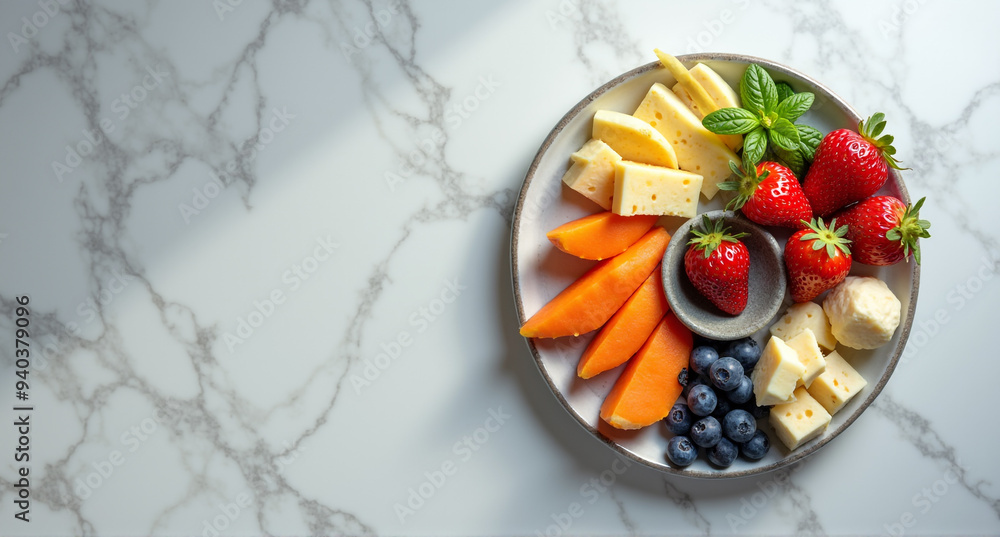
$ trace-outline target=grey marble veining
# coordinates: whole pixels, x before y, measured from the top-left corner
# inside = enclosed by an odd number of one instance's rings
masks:
[[[0,527],[4,535],[253,534],[283,535],[542,534],[589,480],[608,467],[606,447],[551,424],[569,420],[555,404],[538,405],[523,378],[537,374],[524,347],[513,344],[506,246],[513,202],[531,157],[557,118],[593,87],[652,58],[652,47],[684,54],[691,48],[752,54],[787,63],[828,84],[865,114],[884,110],[898,141],[912,198],[925,196],[934,239],[926,241],[918,325],[926,332],[916,357],[902,365],[872,409],[838,440],[788,473],[726,484],[667,478],[636,467],[588,505],[571,532],[593,534],[998,533],[1000,522],[994,433],[964,434],[974,417],[945,396],[925,397],[944,377],[985,395],[999,371],[982,330],[1000,290],[991,276],[1000,255],[1000,236],[990,224],[989,172],[999,159],[991,127],[998,119],[999,73],[983,52],[995,49],[997,37],[978,21],[997,19],[994,5],[909,0],[872,7],[863,3],[675,2],[612,3],[593,0],[450,5],[427,1],[220,2],[83,3],[34,3],[6,3],[0,9],[5,45],[0,53],[0,306],[10,313],[18,296],[30,294],[33,345],[32,522],[14,520],[11,427],[0,432]],[[823,485],[836,478],[863,483],[886,502],[855,510],[855,526],[840,514],[849,501]],[[13,401],[13,316],[0,317],[1,398]],[[513,416],[465,458],[461,446],[499,405]],[[926,512],[912,497],[943,477],[957,478]],[[433,492],[408,516],[394,509],[427,482]],[[235,348],[231,338],[256,310],[262,322]],[[873,480],[868,472],[879,465],[893,470],[893,478]],[[284,299],[265,316],[261,308],[276,290]],[[744,520],[739,509],[761,497],[765,502]],[[442,460],[459,466],[436,485]],[[932,332],[929,324],[942,312],[952,320]],[[397,354],[385,367],[371,365],[382,354]]]

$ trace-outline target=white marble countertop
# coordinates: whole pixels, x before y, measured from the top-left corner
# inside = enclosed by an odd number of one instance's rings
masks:
[[[2,3],[0,56],[0,400],[0,535],[376,535],[877,534],[997,534],[1000,530],[1000,436],[987,401],[1000,379],[991,308],[1000,302],[1000,235],[991,224],[1000,104],[996,3],[910,0],[893,2],[610,2],[563,0],[537,2],[277,1],[91,2],[43,0]],[[509,222],[515,195],[537,147],[562,114],[600,83],[652,59],[654,46],[678,54],[703,50],[745,53],[788,64],[824,82],[866,114],[886,112],[915,198],[925,195],[934,238],[924,242],[921,297],[906,356],[879,399],[845,434],[789,472],[722,482],[669,477],[635,465],[621,472],[613,453],[572,421],[547,389],[516,329],[509,270]],[[32,352],[27,403],[15,400],[15,308],[22,295],[29,296]],[[18,404],[30,404],[30,522],[19,521],[17,442]]]

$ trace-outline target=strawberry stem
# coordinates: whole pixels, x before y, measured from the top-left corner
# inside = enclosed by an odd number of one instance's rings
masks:
[[[799,240],[806,241],[813,240],[815,241],[812,245],[813,250],[826,249],[827,256],[831,259],[835,257],[836,249],[840,249],[845,255],[850,255],[850,250],[847,245],[852,242],[848,239],[844,238],[848,230],[848,226],[844,225],[839,228],[836,227],[836,218],[830,221],[829,226],[825,225],[821,217],[810,222],[803,220],[799,221],[812,231],[802,236]]]
[[[736,179],[723,182],[718,185],[719,189],[725,191],[737,191],[737,196],[730,201],[726,206],[726,210],[735,211],[741,209],[753,195],[762,181],[768,177],[770,171],[765,169],[763,174],[758,175],[758,171],[757,166],[752,163],[746,163],[741,167],[730,161],[729,166]]]
[[[743,232],[733,234],[729,232],[729,228],[725,226],[725,218],[721,217],[712,223],[707,214],[703,214],[702,230],[692,225],[691,232],[696,236],[688,241],[688,245],[694,245],[696,250],[702,250],[706,259],[715,251],[722,242],[729,242],[736,243],[740,241],[736,240],[748,234]]]
[[[883,159],[886,161],[889,166],[897,170],[910,169],[901,167],[899,162],[894,156],[897,150],[891,145],[895,138],[889,134],[881,135],[886,125],[885,115],[880,112],[873,115],[866,120],[859,122],[858,127],[858,131],[861,136],[879,150]]]
[[[904,257],[907,261],[912,250],[916,264],[920,265],[920,252],[918,238],[930,238],[929,230],[930,222],[919,218],[919,211],[926,198],[921,198],[916,204],[908,205],[899,219],[898,225],[886,232],[886,238],[893,241],[899,241],[904,250]]]

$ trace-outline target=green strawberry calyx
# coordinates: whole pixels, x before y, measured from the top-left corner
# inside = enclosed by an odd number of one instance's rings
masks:
[[[688,245],[692,245],[697,250],[702,250],[705,259],[709,258],[714,251],[724,242],[739,243],[738,239],[748,235],[744,232],[736,233],[729,233],[729,228],[725,226],[725,218],[720,218],[713,222],[707,215],[703,214],[702,229],[700,229],[696,226],[692,226],[691,232],[696,236],[688,241]]]
[[[841,250],[844,255],[849,256],[850,252],[848,245],[852,242],[844,237],[848,230],[848,226],[844,225],[838,228],[836,226],[836,217],[831,221],[828,227],[821,217],[810,222],[803,220],[799,221],[811,231],[800,237],[801,241],[813,241],[812,246],[812,250],[819,250],[825,248],[827,256],[832,259],[836,254],[836,250]]]
[[[919,211],[926,198],[922,198],[914,204],[908,205],[900,216],[898,225],[886,232],[886,239],[899,242],[904,248],[904,257],[907,261],[912,250],[916,264],[920,265],[920,252],[918,238],[929,238],[930,221],[919,219]]]
[[[866,120],[860,121],[858,125],[858,131],[861,136],[878,150],[883,158],[889,166],[897,170],[910,169],[901,167],[899,161],[894,157],[896,150],[892,145],[894,137],[888,134],[881,135],[886,125],[885,115],[880,112],[873,115]]]
[[[769,176],[770,171],[765,169],[763,174],[758,175],[757,167],[751,162],[744,162],[743,167],[738,167],[734,162],[730,161],[729,166],[736,179],[723,182],[718,185],[719,189],[725,191],[733,191],[737,192],[737,196],[730,201],[726,206],[726,210],[735,211],[741,209],[749,200],[756,191],[760,183]]]

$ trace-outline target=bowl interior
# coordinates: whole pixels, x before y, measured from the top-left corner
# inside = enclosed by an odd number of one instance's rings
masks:
[[[694,332],[708,338],[721,341],[734,340],[749,336],[768,326],[782,306],[786,285],[785,269],[782,257],[782,248],[768,231],[738,214],[734,216],[732,212],[718,210],[704,213],[713,222],[721,218],[726,218],[726,225],[733,234],[744,232],[746,236],[740,239],[747,247],[750,258],[750,267],[748,301],[745,309],[738,315],[727,314],[714,305],[697,290],[685,273],[684,260],[688,241],[695,236],[691,231],[693,226],[702,227],[702,215],[693,218],[679,227],[675,232],[664,256],[662,266],[662,275],[665,293],[671,309],[680,321]]]
[[[902,303],[902,322],[888,345],[872,351],[857,351],[841,347],[837,349],[870,382],[866,390],[835,415],[825,434],[790,453],[772,436],[772,449],[763,460],[751,463],[740,458],[728,469],[714,468],[702,457],[688,468],[673,468],[664,455],[669,434],[660,424],[629,432],[616,430],[599,419],[599,408],[624,366],[584,381],[576,376],[576,365],[593,333],[570,338],[526,340],[530,350],[546,382],[573,418],[600,440],[623,455],[659,471],[697,477],[714,478],[747,476],[786,466],[814,452],[842,432],[872,402],[890,376],[901,353],[912,323],[919,278],[919,267],[914,263],[902,263],[889,267],[872,267],[856,264],[851,274],[875,276],[885,281]],[[654,81],[671,87],[675,81],[671,75],[654,62],[625,73],[592,92],[561,119],[543,143],[530,167],[516,203],[512,227],[512,269],[515,303],[521,323],[594,264],[557,251],[545,237],[546,232],[564,223],[601,210],[596,205],[562,186],[561,178],[569,164],[569,156],[590,138],[593,114],[600,108],[632,113]],[[855,128],[860,118],[849,105],[820,84],[787,67],[760,58],[723,54],[697,54],[678,57],[689,67],[701,61],[715,70],[735,88],[748,62],[756,63],[767,69],[776,80],[788,82],[795,91],[811,91],[817,96],[812,109],[799,120],[826,133],[839,128]],[[892,171],[880,194],[891,194],[910,202],[898,172]],[[660,223],[673,234],[687,219],[663,217]],[[702,198],[699,213],[723,208],[719,199],[707,202]],[[771,229],[778,244],[784,244],[790,232]],[[770,320],[753,336],[763,343]],[[792,302],[785,296],[779,314]]]

